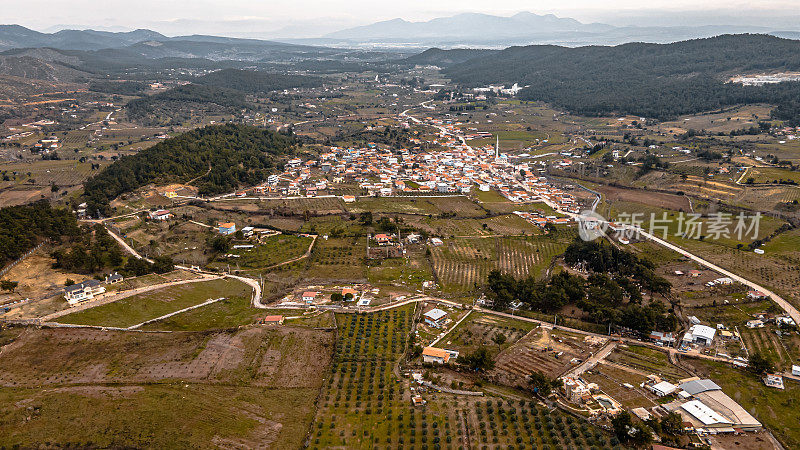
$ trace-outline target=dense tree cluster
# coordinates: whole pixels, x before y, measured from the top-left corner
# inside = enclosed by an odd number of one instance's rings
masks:
[[[55,260],[54,267],[71,272],[86,274],[111,271],[117,271],[126,276],[139,276],[154,272],[159,273],[165,273],[173,270],[174,266],[172,259],[166,256],[156,257],[152,263],[142,259],[128,257],[126,261],[119,246],[102,225],[98,224],[91,228],[82,228],[80,234],[72,239],[70,245],[57,248],[51,255]]]
[[[323,79],[319,77],[298,75],[288,75],[258,71],[233,69],[223,69],[200,77],[195,81],[199,84],[208,85],[235,90],[247,93],[257,94],[294,88],[311,87],[317,87],[323,85]]]
[[[663,278],[655,275],[653,264],[631,253],[600,242],[585,242],[578,239],[565,250],[564,260],[567,264],[584,269],[590,273],[587,278],[562,272],[541,280],[530,277],[518,280],[510,275],[494,270],[488,275],[486,295],[493,303],[495,309],[506,310],[512,302],[519,301],[532,310],[545,313],[553,313],[570,304],[581,308],[592,322],[604,324],[610,323],[647,334],[654,329],[672,331],[677,327],[677,318],[659,301],[652,301],[643,306],[642,289],[654,294],[669,295],[672,285]]]
[[[0,264],[4,265],[20,257],[33,248],[45,239],[58,242],[65,237],[76,237],[81,233],[74,215],[66,209],[53,208],[48,202],[43,201],[27,205],[7,207],[0,209]]]
[[[463,354],[459,355],[456,361],[459,364],[466,366],[471,369],[478,372],[484,372],[494,368],[495,362],[492,356],[486,347],[481,346],[472,352],[467,354]]]
[[[200,177],[194,183],[203,195],[212,195],[232,190],[243,184],[253,185],[262,182],[276,170],[282,157],[291,153],[295,144],[292,138],[271,131],[243,125],[226,124],[201,128],[164,141],[135,155],[122,157],[85,182],[84,193],[91,214],[109,214],[109,201],[120,195],[151,183],[185,182]]]
[[[672,285],[666,280],[654,273],[655,266],[651,261],[639,257],[633,253],[608,244],[601,240],[587,241],[577,239],[569,245],[564,254],[565,261],[568,265],[581,266],[590,271],[600,274],[613,274],[615,279],[628,278],[634,281],[642,288],[651,292],[663,295],[669,294]]]
[[[764,35],[725,35],[712,38],[691,40],[669,44],[631,43],[612,47],[594,46],[571,48],[546,45],[515,47],[469,60],[446,69],[445,73],[456,82],[468,85],[517,82],[528,87],[518,94],[521,99],[543,101],[586,115],[630,114],[668,120],[680,115],[719,109],[730,105],[750,103],[769,103],[778,105],[773,113],[776,118],[796,123],[800,120],[800,82],[788,82],[766,86],[745,86],[727,82],[726,77],[732,73],[762,72],[766,70],[791,71],[800,69],[800,42]]]
[[[94,273],[106,267],[119,267],[123,262],[123,255],[117,243],[106,231],[102,225],[96,225],[91,232],[85,231],[75,238],[70,246],[57,249],[52,253],[55,262],[54,267],[63,269],[67,271],[81,273]]]
[[[210,113],[232,113],[247,107],[244,93],[240,91],[211,85],[187,84],[153,95],[140,98],[129,102],[126,106],[128,117],[132,120],[150,125],[178,125],[189,119],[188,115],[178,113],[191,109],[201,110]]]

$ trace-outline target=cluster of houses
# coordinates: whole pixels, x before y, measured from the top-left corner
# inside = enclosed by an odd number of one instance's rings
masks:
[[[496,190],[513,202],[527,202],[544,201],[558,209],[578,213],[579,209],[575,197],[549,184],[540,174],[544,170],[544,163],[512,162],[518,158],[499,153],[496,147],[471,148],[443,131],[439,138],[431,143],[446,147],[439,151],[393,150],[380,148],[373,143],[364,148],[350,148],[332,147],[317,158],[304,161],[299,158],[288,160],[283,173],[269,176],[265,184],[230,194],[244,198],[249,194],[260,196],[317,197],[326,194],[335,184],[356,183],[372,196],[391,196],[404,194],[469,194],[476,184],[481,191]],[[344,202],[355,202],[355,195],[342,195]],[[433,123],[438,121],[428,118]]]
[[[59,138],[55,136],[48,136],[50,137],[43,138],[39,140],[33,145],[31,149],[32,153],[39,154],[46,154],[56,150],[61,147],[61,144]]]

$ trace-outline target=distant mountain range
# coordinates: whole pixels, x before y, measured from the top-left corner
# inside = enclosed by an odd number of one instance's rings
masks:
[[[53,33],[42,33],[17,25],[0,25],[0,75],[7,75],[56,81],[72,81],[100,74],[129,74],[133,72],[181,67],[186,68],[216,69],[248,66],[270,66],[307,61],[314,63],[345,59],[355,63],[374,60],[386,60],[388,56],[355,50],[339,49],[261,40],[198,35],[170,37],[148,30],[139,30],[127,32],[115,32],[84,30],[65,30]]]
[[[630,42],[666,43],[725,34],[754,33],[774,34],[783,37],[790,37],[794,31],[783,32],[765,27],[736,25],[644,27],[626,26],[620,27],[599,23],[585,24],[570,18],[560,18],[551,14],[539,15],[528,12],[522,12],[509,17],[496,16],[484,14],[468,13],[421,22],[412,22],[401,19],[389,20],[330,33],[318,39],[291,41],[336,46],[406,47],[423,48],[437,46],[445,48],[470,47],[485,47],[502,48],[514,45],[549,44],[568,46],[599,45],[614,45]]]
[[[510,17],[504,17],[474,13],[467,13],[444,18],[438,18],[424,22],[410,22],[399,18],[344,30],[328,34],[324,38],[357,40],[374,39],[403,40],[446,39],[456,40],[477,38],[490,39],[518,38],[540,33],[567,32],[604,32],[615,28],[609,25],[599,24],[584,24],[574,19],[557,17],[553,15],[538,15],[528,12],[522,12]]]

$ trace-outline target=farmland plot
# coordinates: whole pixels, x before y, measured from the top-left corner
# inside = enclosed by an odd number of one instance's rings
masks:
[[[491,270],[497,269],[512,274],[516,277],[539,276],[550,263],[553,257],[563,252],[566,244],[545,239],[484,238],[486,239],[453,239],[446,241],[444,246],[432,248],[432,258],[435,272],[444,290],[449,292],[468,290],[476,284],[482,284]]]

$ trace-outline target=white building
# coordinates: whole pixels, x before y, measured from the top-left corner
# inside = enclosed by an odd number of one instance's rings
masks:
[[[81,302],[93,299],[94,297],[103,293],[106,291],[104,286],[102,286],[101,282],[96,280],[88,280],[81,283],[66,287],[64,295],[70,306],[74,305]]]
[[[683,341],[685,342],[698,344],[707,346],[712,344],[717,330],[711,327],[704,325],[693,325],[685,335],[684,334]]]
[[[676,391],[678,387],[666,381],[661,382],[656,384],[648,387],[653,393],[660,397],[663,397],[671,394]]]

